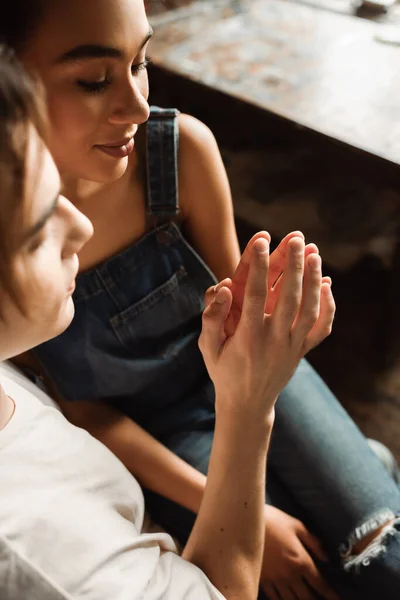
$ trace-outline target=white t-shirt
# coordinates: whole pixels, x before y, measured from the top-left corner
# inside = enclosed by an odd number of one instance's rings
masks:
[[[165,533],[141,534],[144,514],[143,495],[137,482],[117,458],[104,446],[86,432],[70,424],[58,410],[42,404],[49,401],[45,394],[10,365],[0,362],[0,380],[6,392],[16,402],[16,410],[8,425],[0,433],[0,600],[203,600],[224,600],[222,596],[199,569],[178,556],[172,538]]]

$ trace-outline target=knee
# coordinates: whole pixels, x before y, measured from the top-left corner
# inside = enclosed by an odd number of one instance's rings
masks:
[[[345,571],[357,575],[374,563],[379,562],[383,562],[389,550],[394,544],[399,547],[397,560],[400,560],[400,516],[396,515],[390,510],[382,510],[381,512],[371,517],[353,531],[344,543],[340,546],[339,550]]]

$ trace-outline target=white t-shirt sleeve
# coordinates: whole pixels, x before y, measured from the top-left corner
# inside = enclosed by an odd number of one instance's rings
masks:
[[[157,570],[151,580],[146,591],[145,600],[174,600],[178,599],[193,600],[224,600],[224,598],[212,584],[202,571],[178,556],[171,553],[164,553],[159,560]]]
[[[172,538],[165,533],[142,533],[144,502],[141,490],[137,482],[117,458],[104,446],[86,432],[68,423],[61,413],[41,403],[43,392],[36,394],[36,388],[15,371],[11,372],[0,363],[0,381],[17,406],[14,415],[0,434],[0,600],[224,600],[222,596],[199,569],[178,556]]]

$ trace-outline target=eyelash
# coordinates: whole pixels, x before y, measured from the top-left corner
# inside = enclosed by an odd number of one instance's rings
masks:
[[[32,242],[29,247],[29,253],[35,253],[41,246],[44,242],[44,237],[42,234],[41,236],[37,238],[33,241]]]
[[[77,83],[83,90],[84,92],[92,94],[102,94],[105,90],[112,82],[110,78],[106,76],[102,81],[95,82],[91,82],[82,80],[78,80]],[[137,64],[132,65],[131,70],[132,74],[136,75],[142,71],[146,70],[151,61],[151,58],[147,58],[142,62]]]

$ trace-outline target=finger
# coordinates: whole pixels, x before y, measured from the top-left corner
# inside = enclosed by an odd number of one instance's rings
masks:
[[[325,600],[340,600],[340,597],[336,593],[327,583],[321,575],[318,570],[314,563],[313,563],[308,570],[306,575],[304,576],[309,586],[321,597]]]
[[[232,285],[232,281],[230,278],[226,278],[217,284],[208,288],[205,293],[205,307],[207,307],[212,301],[221,287],[228,287],[230,290]]]
[[[281,272],[277,280],[275,280],[273,287],[269,287],[269,291],[265,313],[270,314],[274,311],[276,303],[279,297],[279,292],[281,284],[282,278],[282,274]],[[311,254],[319,254],[319,250],[317,244],[307,244],[304,250],[304,256],[305,258]],[[326,280],[328,283],[332,283],[331,277],[323,277],[322,281]],[[271,264],[272,254],[271,256],[270,262]],[[299,231],[295,233],[300,233]]]
[[[279,296],[282,277],[279,277],[273,288],[269,292],[265,311],[267,314],[271,314],[275,308],[276,302]],[[305,249],[305,256],[306,256],[312,253],[319,253],[319,251],[315,244],[308,244]],[[332,279],[328,276],[324,276],[321,283],[327,283],[332,286]]]
[[[320,298],[320,313],[317,321],[310,333],[308,334],[304,348],[305,352],[307,352],[323,341],[331,332],[336,308],[334,299],[332,294],[331,287],[328,283],[324,283],[321,285]]]
[[[281,283],[283,270],[276,279],[269,276],[269,280],[273,282],[273,287],[269,286],[269,295],[266,307],[265,312],[269,314],[272,313],[275,307],[277,299],[279,296],[280,285]],[[313,253],[319,254],[319,248],[315,244],[311,243],[306,245],[304,253],[305,257]],[[270,263],[271,264],[272,255],[271,254]],[[294,233],[300,233],[299,231]],[[325,279],[330,279],[329,277]]]
[[[271,240],[271,237],[269,233],[265,231],[260,231],[253,236],[248,242],[237,267],[232,280],[235,285],[245,287],[247,279],[251,257],[251,254],[253,245],[257,239],[266,239],[269,244]]]
[[[277,589],[281,599],[284,600],[298,600],[298,598],[295,592],[285,583],[285,585],[281,585],[277,586]]]
[[[339,600],[336,594],[325,581],[318,569],[311,555],[308,555],[308,559],[304,569],[303,570],[303,578],[311,588],[325,599],[330,600]],[[300,521],[297,530],[298,537],[303,544],[308,554],[308,549],[316,555],[322,561],[326,562],[328,559],[318,539],[309,532],[303,524]]]
[[[287,247],[290,240],[296,237],[301,237],[304,241],[304,234],[300,231],[294,231],[285,236],[271,255],[270,260],[270,269],[268,278],[269,280],[269,287],[273,287],[282,273],[284,269],[286,259]]]
[[[291,588],[297,600],[317,600],[311,588],[307,584],[304,580],[300,579],[292,583],[291,584]]]
[[[319,254],[319,249],[317,245],[313,243],[310,243],[305,246],[305,256],[307,256],[312,253]]]
[[[306,258],[305,263],[303,290],[301,305],[293,327],[293,335],[302,346],[304,342],[304,339],[314,326],[318,319],[320,311],[321,281],[322,281],[321,268],[321,257],[316,254],[312,254]]]
[[[259,328],[264,323],[264,310],[267,298],[267,282],[269,262],[269,243],[264,237],[256,240],[253,244],[249,269],[245,290],[242,313],[239,326],[243,325]]]
[[[268,292],[267,302],[265,308],[265,313],[270,314],[274,312],[277,301],[279,297],[281,286],[282,276],[280,276],[274,285],[272,289],[269,287]]]
[[[297,530],[298,537],[306,549],[310,550],[315,557],[324,562],[326,562],[329,560],[323,548],[321,543],[318,538],[311,534],[302,523]]]
[[[290,331],[300,306],[302,295],[302,290],[304,270],[304,240],[296,236],[290,240],[287,246],[286,262],[280,285],[280,291],[273,317],[275,327],[286,332]]]
[[[260,231],[255,234],[252,237],[248,242],[244,251],[241,257],[239,264],[242,262],[246,264],[250,264],[253,244],[259,239],[266,239],[269,245],[271,242],[271,238],[270,234],[266,231]]]
[[[222,347],[226,339],[224,331],[224,324],[229,312],[232,299],[231,291],[227,288],[223,286],[218,292],[214,299],[204,311],[202,318],[202,331],[199,340],[199,347],[203,355],[208,356],[214,361],[218,358]]]
[[[246,282],[247,282],[252,248],[255,242],[259,239],[266,239],[269,244],[270,242],[270,237],[269,233],[265,231],[261,231],[253,236],[248,243],[242,255],[237,268],[232,279],[232,283],[231,287],[233,294],[233,302],[232,306],[238,311],[240,316],[243,304]]]
[[[268,599],[269,600],[281,600],[281,598],[274,587],[274,586],[262,584],[261,586],[264,592]]]

